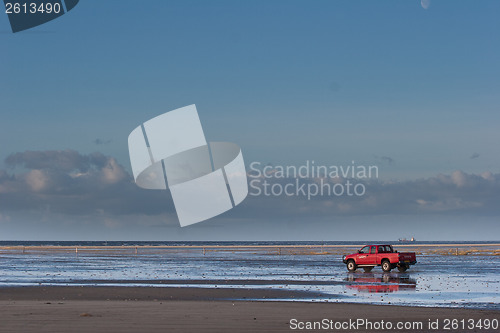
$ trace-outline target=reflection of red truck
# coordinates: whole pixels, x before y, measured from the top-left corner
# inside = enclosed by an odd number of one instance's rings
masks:
[[[401,291],[408,291],[416,289],[416,280],[397,274],[396,275],[385,273],[379,277],[378,277],[372,273],[370,274],[349,274],[345,280],[353,284],[349,284],[345,287],[352,289],[355,289],[361,292],[378,293],[385,293]]]
[[[367,272],[371,271],[374,266],[382,266],[383,271],[388,272],[397,267],[400,272],[406,271],[410,265],[413,265],[417,262],[415,252],[407,252],[401,253],[394,251],[391,245],[366,245],[355,254],[351,254],[343,257],[343,262],[346,264],[349,271],[355,271],[358,267],[362,267]]]

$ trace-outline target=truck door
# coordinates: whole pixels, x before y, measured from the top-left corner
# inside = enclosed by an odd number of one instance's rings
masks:
[[[383,246],[378,246],[377,251],[376,263],[379,264],[380,264],[383,257],[386,252],[386,250],[385,246],[381,245]]]
[[[358,256],[357,254],[357,259],[356,261],[357,265],[366,265],[368,260],[368,256],[370,255],[370,248],[369,246],[365,246],[360,250]]]
[[[371,246],[370,251],[370,252],[367,257],[367,261],[366,264],[371,265],[376,265],[377,263],[377,246]]]
[[[358,255],[358,260],[357,264],[360,265],[375,265],[376,263],[376,246],[365,246],[361,251],[362,253]]]
[[[387,245],[380,245],[382,246],[378,246],[377,253],[376,263],[379,264],[381,264],[382,259],[386,258],[390,258],[391,256],[392,249],[391,246]]]

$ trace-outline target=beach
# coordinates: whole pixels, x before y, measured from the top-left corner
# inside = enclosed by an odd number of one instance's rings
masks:
[[[437,332],[446,330],[444,325],[467,325],[455,332],[481,332],[496,331],[491,327],[486,329],[484,323],[500,320],[500,265],[500,244],[491,242],[486,244],[395,244],[399,251],[416,251],[418,263],[407,272],[383,272],[378,267],[368,274],[360,270],[353,273],[347,271],[341,259],[342,254],[354,252],[361,245],[315,244],[285,244],[123,245],[99,246],[84,244],[62,245],[5,245],[0,247],[0,312],[1,332],[111,332],[266,332],[295,331],[318,325],[325,331],[374,331],[368,324],[390,323],[391,328],[383,327],[375,331],[421,331]],[[423,326],[396,330],[398,324]],[[353,322],[360,326],[353,329]]]
[[[283,297],[269,290],[235,290],[231,288],[164,288],[142,287],[20,287],[16,288],[3,288],[0,293],[0,319],[2,332],[202,332],[282,332],[293,331],[290,325],[327,319],[337,322],[362,319],[373,323],[383,320],[394,325],[401,321],[414,323],[421,322],[424,330],[411,329],[402,331],[432,331],[425,328],[429,321],[439,321],[441,331],[446,320],[463,319],[476,321],[499,319],[500,311],[490,310],[357,304],[347,303],[261,301],[241,301],[230,300],[245,297],[257,299],[261,298]],[[472,332],[491,332],[499,330],[487,329],[462,330]],[[372,330],[361,327],[355,330],[342,330],[364,332]],[[286,292],[288,297],[295,296],[290,292]]]

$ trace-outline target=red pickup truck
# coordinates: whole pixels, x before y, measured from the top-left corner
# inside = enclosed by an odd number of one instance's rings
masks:
[[[365,272],[369,272],[376,266],[382,266],[383,272],[390,272],[393,268],[397,267],[400,272],[404,272],[412,265],[417,263],[415,252],[401,252],[394,251],[392,245],[366,245],[357,253],[343,256],[343,262],[346,264],[349,271],[354,271],[359,267],[363,268]]]

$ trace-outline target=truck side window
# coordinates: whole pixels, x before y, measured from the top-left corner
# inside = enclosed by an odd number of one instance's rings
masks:
[[[360,251],[360,253],[369,253],[369,251],[370,247],[368,246],[363,247]]]
[[[370,254],[376,254],[376,246],[372,246],[370,252]]]

